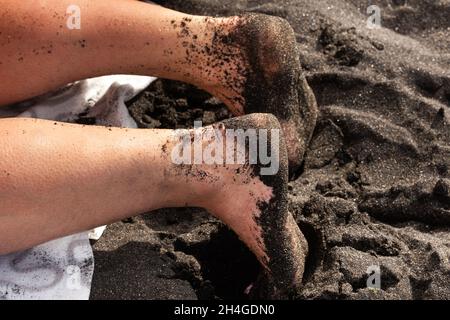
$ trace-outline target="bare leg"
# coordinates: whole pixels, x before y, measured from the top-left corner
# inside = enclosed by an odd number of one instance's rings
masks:
[[[211,31],[213,22],[208,23],[203,17],[189,15],[137,1],[125,0],[103,0],[98,1],[84,0],[76,1],[76,5],[80,7],[81,29],[70,30],[66,25],[69,16],[65,10],[75,2],[68,0],[29,1],[23,2],[1,0],[0,41],[0,58],[2,65],[0,72],[0,79],[8,79],[7,83],[1,83],[5,89],[0,98],[0,104],[6,104],[40,94],[67,83],[85,78],[109,74],[146,74],[180,80],[188,80],[201,79],[205,82],[218,83],[218,79],[207,79],[189,64],[184,42],[194,43],[191,37],[196,36],[199,45],[211,43],[214,35]],[[180,24],[190,21],[190,39],[181,31]],[[229,18],[213,21],[215,25],[233,23]],[[28,85],[22,86],[26,78]],[[203,64],[203,60],[193,62]]]
[[[158,208],[192,206],[203,207],[227,224],[250,248],[277,284],[278,288],[283,291],[299,285],[302,277],[306,246],[303,238],[287,208],[287,162],[283,140],[274,152],[279,155],[279,170],[272,176],[260,176],[260,165],[242,164],[209,165],[205,164],[177,165],[172,161],[172,151],[182,139],[172,130],[152,130],[111,128],[75,125],[36,119],[1,119],[0,124],[0,156],[2,160],[0,172],[0,254],[21,250],[55,238],[85,230]],[[222,135],[226,129],[243,129],[252,128],[279,129],[279,124],[273,116],[259,114],[247,116],[226,121],[219,128]],[[212,138],[204,138],[202,143],[207,144]],[[192,131],[187,133],[190,145]],[[270,135],[268,144],[272,143]]]
[[[257,15],[223,18],[193,16],[132,0],[76,0],[81,12],[81,30],[71,30],[66,27],[68,17],[66,10],[73,0],[22,1],[0,0],[0,106],[41,94],[66,83],[85,78],[109,74],[131,74],[150,75],[192,83],[220,98],[235,115],[258,112],[272,113],[279,119],[289,146],[288,153],[291,171],[295,170],[301,162],[305,148],[314,127],[316,116],[316,107],[314,98],[301,72],[294,33],[287,22],[279,18]]]

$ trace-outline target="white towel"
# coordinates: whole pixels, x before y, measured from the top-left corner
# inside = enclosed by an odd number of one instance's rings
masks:
[[[98,240],[104,230],[104,226],[93,230],[51,241],[28,250],[7,255],[0,256],[0,299],[43,299],[84,300],[89,298],[94,265],[94,259],[92,249],[89,242],[89,238]],[[134,128],[138,127],[128,112],[124,102],[131,99],[148,86],[155,78],[151,77],[120,75],[114,75],[89,79],[76,82],[49,94],[15,105],[14,108],[0,108],[0,117],[28,117],[70,122],[75,122],[81,117],[96,117],[96,124]]]

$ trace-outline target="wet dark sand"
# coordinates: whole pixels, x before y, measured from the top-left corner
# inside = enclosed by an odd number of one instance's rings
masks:
[[[249,11],[276,15],[286,18],[295,29],[302,63],[308,80],[316,96],[320,111],[319,120],[306,156],[301,176],[290,184],[290,207],[311,246],[305,270],[304,286],[298,298],[365,299],[450,299],[450,291],[450,5],[448,1],[417,0],[401,1],[380,1],[383,30],[371,30],[365,27],[367,1],[245,0],[172,0],[156,2],[190,13],[226,15]],[[163,210],[110,226],[101,240],[94,245],[96,262],[92,298],[192,299],[243,298],[243,289],[255,279],[258,267],[255,259],[228,229],[199,209]],[[140,127],[170,128],[192,126],[193,120],[202,119],[206,125],[228,117],[225,107],[215,99],[192,87],[174,82],[158,81],[129,106]],[[367,268],[371,265],[381,265],[381,290],[375,291],[366,288]]]

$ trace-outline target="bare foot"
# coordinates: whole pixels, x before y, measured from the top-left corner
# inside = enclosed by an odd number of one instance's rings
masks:
[[[280,18],[263,15],[250,14],[236,17],[224,18],[194,17],[172,22],[177,29],[181,47],[176,52],[185,52],[185,56],[175,69],[184,71],[184,81],[192,83],[221,99],[237,118],[222,122],[223,129],[247,129],[251,128],[282,129],[280,145],[276,151],[279,155],[279,171],[273,175],[260,175],[261,163],[244,166],[196,166],[183,169],[183,174],[198,178],[200,182],[207,181],[199,201],[204,201],[203,206],[234,230],[254,253],[266,270],[262,279],[268,280],[263,291],[272,297],[276,297],[300,286],[307,252],[307,243],[287,208],[287,187],[288,177],[293,175],[301,164],[305,150],[314,129],[317,115],[317,108],[314,96],[302,73],[294,32],[287,22]],[[261,286],[254,286],[254,291],[261,292]]]
[[[231,228],[257,257],[263,267],[262,278],[267,281],[260,281],[254,287],[258,292],[258,296],[274,298],[285,297],[300,287],[303,275],[307,244],[293,217],[288,211],[287,202],[288,164],[285,141],[282,137],[280,124],[275,116],[268,114],[252,114],[227,120],[213,126],[199,129],[203,136],[202,142],[209,145],[220,136],[226,141],[226,150],[232,150],[233,154],[239,154],[238,150],[245,150],[244,164],[225,164],[195,165],[176,167],[180,174],[188,176],[206,187],[195,187],[206,190],[200,198],[201,205]],[[254,130],[258,144],[258,160],[250,157],[249,141],[238,139],[231,144],[226,138],[231,130]],[[271,163],[261,164],[261,144],[270,151]],[[204,138],[207,130],[215,131],[210,140]],[[191,144],[193,130],[185,140]],[[269,172],[262,170],[269,167],[275,170]]]
[[[244,92],[245,104],[245,113],[265,112],[274,114],[280,122],[288,148],[288,155],[290,176],[294,175],[303,160],[303,156],[314,129],[317,115],[317,107],[314,95],[302,73],[297,44],[294,32],[286,20],[276,17],[255,14],[242,17],[243,22],[241,26],[236,29],[236,36],[245,48],[250,70],[246,79]]]
[[[271,189],[271,197],[256,203],[260,213],[254,220],[256,233],[251,233],[253,237],[260,239],[264,254],[258,257],[261,263],[266,267],[266,271],[261,274],[269,281],[265,283],[263,292],[258,292],[258,296],[277,298],[284,297],[291,292],[295,292],[301,285],[304,269],[305,258],[308,250],[307,243],[297,224],[288,209],[287,197],[288,193],[287,187],[288,181],[288,162],[285,141],[280,133],[278,142],[276,136],[270,133],[268,141],[268,149],[277,153],[279,171],[272,175],[261,175],[261,168],[265,167],[261,163],[251,166],[250,176],[262,182],[264,188],[256,189],[250,184],[246,185],[248,192],[254,198],[259,190],[263,195],[266,188]],[[226,129],[244,129],[253,128],[270,130],[281,130],[279,122],[273,115],[256,114],[235,118],[223,122]],[[238,218],[228,223],[242,238],[242,229],[245,233],[246,226],[242,224],[242,219]],[[244,206],[248,205],[250,199],[245,199],[245,193],[233,192],[230,197],[236,205],[239,198]],[[253,288],[261,291],[261,282]],[[249,212],[240,211],[240,213],[245,215]],[[241,179],[246,176],[241,174]],[[259,135],[259,139],[264,138]]]
[[[188,49],[192,67],[200,68],[197,79],[202,79],[196,84],[224,101],[235,116],[252,113],[270,113],[276,116],[282,127],[288,148],[289,172],[292,177],[302,163],[304,153],[315,126],[317,114],[317,107],[315,98],[302,73],[294,31],[286,20],[276,17],[258,14],[247,14],[237,17],[212,19],[204,18],[208,25],[204,43],[200,42]]]

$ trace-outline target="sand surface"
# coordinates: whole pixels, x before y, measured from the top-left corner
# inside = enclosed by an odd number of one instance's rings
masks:
[[[290,207],[310,245],[303,287],[298,298],[357,299],[450,299],[450,0],[391,0],[369,1],[347,0],[170,0],[156,2],[185,12],[212,15],[227,15],[248,11],[277,15],[287,19],[295,30],[305,73],[319,103],[320,117],[299,178],[290,183]],[[256,278],[258,267],[255,259],[227,228],[200,209],[173,210],[155,212],[110,226],[103,238],[94,245],[96,267],[92,292],[92,299],[116,298],[167,299],[215,299],[246,298],[242,290]],[[141,127],[172,128],[190,126],[195,119],[202,119],[206,125],[229,116],[223,104],[201,91],[187,85],[169,81],[158,81],[128,107]],[[381,269],[381,291],[366,288],[367,267],[378,264]],[[381,9],[381,29],[367,29],[367,6],[376,3]]]

